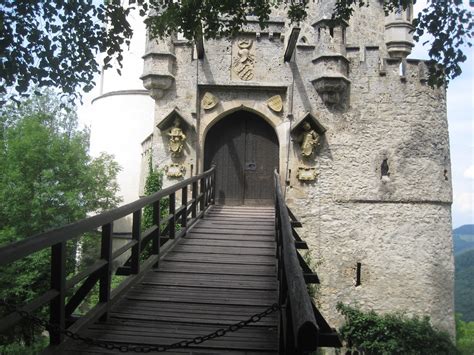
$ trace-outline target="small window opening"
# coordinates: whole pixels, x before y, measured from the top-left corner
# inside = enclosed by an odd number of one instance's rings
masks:
[[[321,29],[322,28],[318,27],[318,40],[320,40],[321,34]]]
[[[388,177],[390,176],[389,168],[388,159],[384,159],[381,165],[381,178]]]
[[[307,42],[307,38],[304,36],[302,36],[300,40],[301,43],[306,44]]]
[[[406,20],[410,22],[412,21],[412,6],[411,4],[409,5],[408,6],[406,10]]]
[[[400,63],[399,70],[399,74],[401,78],[404,78],[406,75],[407,70],[405,61],[403,61]]]
[[[344,28],[342,28],[342,43],[345,44],[346,42],[346,29]]]
[[[330,27],[330,36],[333,37],[334,37],[334,28],[332,27]]]
[[[356,280],[355,285],[356,287],[361,285],[361,264],[359,261],[356,265]]]
[[[446,169],[444,169],[444,177],[445,181],[448,181],[449,179],[448,174],[448,170]]]

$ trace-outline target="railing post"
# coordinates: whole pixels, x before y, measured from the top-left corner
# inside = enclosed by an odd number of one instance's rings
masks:
[[[212,192],[212,176],[210,173],[210,175],[206,177],[206,208],[211,204]]]
[[[205,178],[201,178],[200,181],[200,196],[201,194],[200,201],[200,211],[204,211],[205,210],[206,202],[205,204],[206,194],[206,183]]]
[[[186,233],[187,225],[187,219],[188,211],[187,207],[188,197],[188,186],[186,186],[182,188],[182,206],[184,206],[184,210],[182,212],[181,221],[181,225],[185,232],[183,233]]]
[[[131,262],[131,274],[138,274],[140,271],[140,265],[141,243],[141,209],[133,213],[132,230],[132,239],[138,242],[132,247]]]
[[[215,204],[215,200],[216,186],[216,167],[214,164],[214,169],[212,173],[211,185],[212,193],[211,191],[212,204]]]
[[[109,306],[111,287],[112,261],[113,223],[110,223],[102,226],[101,251],[101,258],[107,261],[107,264],[103,267],[99,281],[99,303],[107,303],[107,311],[101,318],[102,321],[106,321],[108,318],[109,310]]]
[[[170,240],[175,238],[176,226],[176,217],[175,213],[176,209],[176,196],[175,192],[174,192],[169,195],[169,236]]]
[[[161,217],[160,200],[159,200],[153,203],[153,212],[152,219],[153,223],[157,228],[154,234],[152,241],[152,254],[157,255],[159,255],[160,251],[161,237]],[[157,261],[157,263],[153,265],[154,269],[159,267],[159,261]]]
[[[198,186],[197,181],[194,181],[192,184],[192,197],[193,201],[192,206],[192,217],[194,220],[197,216],[197,202],[198,190]]]
[[[65,307],[66,285],[66,242],[62,242],[51,246],[51,289],[58,291],[59,293],[50,303],[50,323],[57,325],[61,329],[65,329]],[[52,329],[50,332],[50,345],[58,345],[63,341],[64,337],[62,333]]]

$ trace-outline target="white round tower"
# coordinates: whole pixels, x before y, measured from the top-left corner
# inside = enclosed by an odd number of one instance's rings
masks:
[[[118,65],[102,71],[98,89],[98,95],[93,99],[89,113],[89,117],[91,133],[90,150],[92,156],[97,156],[102,152],[113,154],[122,169],[118,175],[118,183],[120,187],[120,194],[123,198],[123,204],[129,203],[139,198],[139,185],[141,164],[142,142],[153,130],[154,101],[149,95],[148,91],[143,88],[143,84],[140,78],[143,68],[143,61],[142,57],[145,52],[146,27],[141,16],[137,12],[133,12],[128,16],[134,32],[130,47],[123,52],[123,66],[120,76],[117,71]],[[114,233],[126,233],[130,231],[131,225],[129,220],[114,226]]]

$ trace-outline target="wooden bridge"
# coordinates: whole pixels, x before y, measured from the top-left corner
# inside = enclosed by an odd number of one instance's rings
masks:
[[[297,354],[313,351],[322,346],[338,347],[340,343],[336,333],[331,329],[312,302],[305,284],[319,282],[296,249],[307,248],[306,243],[300,239],[295,229],[299,224],[284,203],[278,178],[275,174],[275,207],[214,206],[215,176],[213,169],[125,206],[52,231],[0,248],[0,266],[8,264],[42,249],[51,248],[51,288],[29,303],[0,319],[0,332],[26,317],[35,322],[34,311],[49,303],[50,319],[41,323],[49,323],[50,345],[44,353],[105,354],[129,351],[155,353],[165,351],[170,354]],[[101,256],[92,266],[66,279],[66,242],[90,230],[101,230]],[[129,214],[133,215],[132,239],[117,250],[112,249],[113,222]],[[100,300],[91,311],[81,316],[76,315],[78,307],[98,283]],[[145,229],[141,220],[143,208],[152,208],[153,225]],[[112,273],[128,276],[118,287],[111,289]],[[113,261],[130,253],[127,263],[117,269],[113,268]],[[165,219],[159,203],[164,199],[169,202]],[[176,206],[177,196],[182,204]]]

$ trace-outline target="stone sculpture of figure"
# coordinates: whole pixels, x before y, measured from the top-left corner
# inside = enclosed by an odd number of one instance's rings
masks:
[[[170,130],[168,134],[169,138],[169,149],[173,157],[174,156],[179,156],[182,152],[186,138],[186,136],[183,132],[181,128],[179,126],[179,121],[177,118],[174,123],[174,127]]]
[[[310,124],[307,122],[303,122],[303,128],[304,132],[302,134],[300,140],[301,153],[303,157],[310,157],[315,149],[320,143],[320,137],[316,131],[312,129]]]

